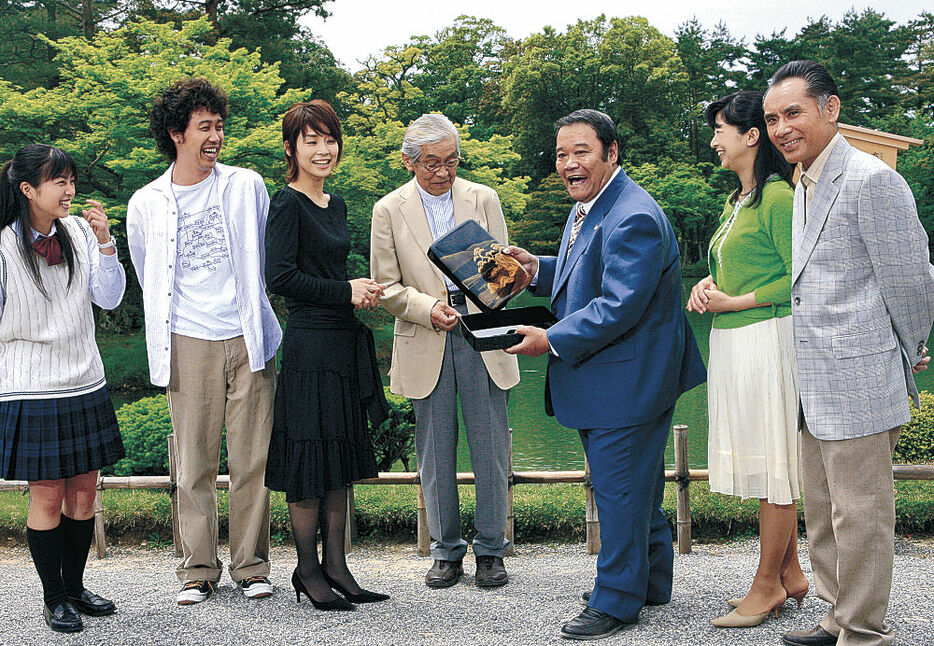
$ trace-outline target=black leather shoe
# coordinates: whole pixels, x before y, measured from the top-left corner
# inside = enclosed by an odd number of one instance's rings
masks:
[[[644,606],[657,606],[664,605],[668,603],[668,601],[661,601],[646,599]],[[581,598],[582,602],[586,604],[588,603],[592,595],[592,591],[586,591],[582,593]]]
[[[86,589],[85,588],[79,597],[69,597],[68,601],[81,613],[91,616],[104,616],[112,614],[116,611],[116,607],[113,601],[104,598]]]
[[[46,622],[53,631],[65,633],[69,633],[78,632],[83,630],[83,623],[78,613],[73,605],[67,601],[56,603],[51,609],[46,603],[43,607],[43,616]]]
[[[463,573],[462,561],[452,561],[436,559],[425,577],[426,585],[432,588],[445,588],[450,587],[457,583],[460,577]]]
[[[487,588],[505,585],[508,581],[508,577],[502,557],[494,556],[476,556],[476,569],[475,578],[477,586]]]
[[[587,606],[578,616],[563,625],[559,633],[562,638],[577,640],[594,640],[609,637],[619,631],[628,624],[604,612]]]
[[[831,634],[819,625],[812,629],[786,632],[782,637],[782,642],[789,646],[832,646],[837,643],[838,637]]]

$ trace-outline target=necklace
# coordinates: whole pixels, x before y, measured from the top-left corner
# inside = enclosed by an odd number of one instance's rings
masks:
[[[738,199],[742,199],[749,195],[750,194],[756,189],[756,185],[753,185],[750,189],[744,192],[742,192],[738,193]]]

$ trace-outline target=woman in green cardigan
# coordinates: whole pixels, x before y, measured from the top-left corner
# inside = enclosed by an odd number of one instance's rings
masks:
[[[735,172],[740,186],[729,195],[717,230],[709,245],[710,274],[693,288],[686,309],[700,313],[713,312],[708,373],[709,438],[708,461],[710,490],[744,498],[759,498],[760,560],[752,585],[745,597],[728,601],[736,609],[712,622],[721,627],[758,625],[770,611],[776,612],[790,596],[800,604],[809,587],[798,561],[796,499],[800,497],[797,434],[797,389],[790,301],[792,256],[791,231],[793,200],[791,169],[766,135],[761,92],[739,91],[709,104],[705,115],[714,132],[711,144],[724,167]]]

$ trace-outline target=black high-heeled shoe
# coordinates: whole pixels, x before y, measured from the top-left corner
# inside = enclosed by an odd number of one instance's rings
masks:
[[[353,594],[346,590],[341,584],[334,580],[322,569],[322,574],[327,583],[342,595],[349,601],[355,603],[371,603],[384,601],[390,599],[389,595],[366,590],[361,588],[360,593]]]
[[[304,593],[316,609],[326,611],[351,611],[356,609],[355,605],[347,600],[339,596],[332,600],[328,601],[320,602],[314,599],[310,594],[301,579],[296,568],[293,572],[291,580],[292,585],[296,593],[297,603],[301,602],[301,594]]]

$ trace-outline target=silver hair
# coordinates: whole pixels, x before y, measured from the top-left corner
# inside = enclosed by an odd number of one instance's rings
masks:
[[[455,141],[458,157],[460,153],[460,140],[458,131],[452,122],[445,115],[434,113],[424,114],[412,122],[405,132],[401,150],[411,161],[415,162],[419,160],[422,146],[443,141],[453,137]]]

